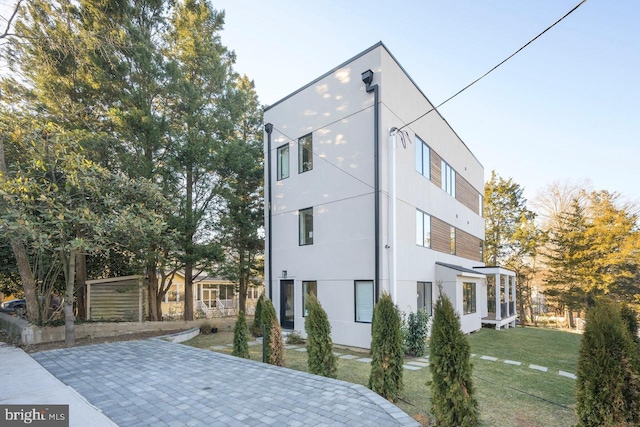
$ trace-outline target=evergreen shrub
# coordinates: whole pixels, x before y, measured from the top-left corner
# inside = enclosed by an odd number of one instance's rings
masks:
[[[333,348],[331,336],[331,327],[326,313],[315,295],[309,294],[305,297],[308,313],[305,319],[305,330],[307,334],[307,344],[308,366],[310,373],[332,378],[337,378],[337,359],[333,352]]]
[[[250,359],[248,341],[249,337],[249,333],[247,325],[246,318],[244,312],[240,311],[235,325],[233,343],[233,348],[232,355],[243,358]]]

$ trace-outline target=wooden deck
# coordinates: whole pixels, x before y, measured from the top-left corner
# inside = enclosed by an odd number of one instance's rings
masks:
[[[497,320],[495,313],[487,313],[489,314],[481,319],[482,324],[495,325],[496,330],[500,330],[503,326],[506,330],[510,327],[515,327],[516,315],[512,315],[508,317],[504,317],[500,320]]]

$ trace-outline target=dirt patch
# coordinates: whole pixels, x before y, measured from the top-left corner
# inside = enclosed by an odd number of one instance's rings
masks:
[[[77,339],[74,347],[113,342],[138,340],[167,335],[187,330],[183,328],[173,330],[151,331],[129,333],[117,336],[105,337],[87,338]],[[67,348],[64,341],[58,341],[56,342],[52,342],[25,346],[21,346],[22,349],[29,354],[49,350]],[[0,342],[2,342],[14,345],[4,330],[0,330]]]

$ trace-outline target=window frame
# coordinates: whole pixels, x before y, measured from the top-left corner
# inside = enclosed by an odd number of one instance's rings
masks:
[[[312,280],[310,281],[302,281],[302,316],[305,317],[308,315],[308,311],[306,307],[306,295],[310,293],[311,293],[317,297],[317,282],[316,280]],[[313,288],[314,288],[313,292],[309,292],[306,290],[308,290],[307,286],[313,284]]]
[[[417,281],[417,304],[416,306],[417,310],[424,309],[427,307],[426,312],[431,318],[433,315],[433,283],[425,281]],[[422,294],[422,301],[420,301],[419,295]],[[428,305],[424,304],[428,301]],[[428,298],[426,297],[428,293]],[[422,307],[420,306],[422,303]]]
[[[372,323],[374,309],[375,307],[374,284],[374,280],[354,280],[354,321],[357,323]],[[358,300],[359,290],[358,284],[366,284],[370,286],[370,299],[371,303],[370,318],[369,320],[359,320],[359,307]]]
[[[276,168],[277,170],[277,181],[289,178],[290,176],[290,148],[288,143],[277,148],[276,162],[277,162]],[[281,154],[286,148],[286,163],[287,167],[286,176],[284,176],[283,171],[281,159],[285,158]]]
[[[423,140],[416,134],[414,137],[415,151],[415,167],[417,172],[429,180],[431,180],[431,157],[430,148],[427,143]],[[425,164],[425,149],[426,151],[426,167]],[[420,169],[418,169],[418,162],[420,162]]]
[[[477,282],[463,282],[463,290],[462,294],[463,304],[463,315],[475,314],[477,311]]]
[[[430,249],[432,247],[431,230],[431,215],[421,210],[416,208],[416,245]],[[423,217],[422,218],[420,242],[418,242],[418,224],[419,216]],[[428,241],[428,244],[425,244],[425,241]],[[428,216],[428,221],[425,220]],[[428,224],[428,227],[425,226]]]
[[[313,206],[308,208],[302,209],[299,210],[299,246],[313,245],[314,236],[313,233],[314,229],[313,224]],[[311,231],[307,229],[305,221],[306,216],[310,214],[311,220]],[[309,231],[312,233],[309,237]]]
[[[313,140],[312,133],[308,134],[298,138],[298,168],[299,174],[313,170]],[[308,152],[308,160],[305,162],[303,161],[305,152]],[[309,148],[305,147],[307,139],[308,140]]]
[[[456,193],[455,189],[456,185],[456,172],[454,168],[443,159],[441,159],[441,188],[448,194],[455,198],[456,197]]]

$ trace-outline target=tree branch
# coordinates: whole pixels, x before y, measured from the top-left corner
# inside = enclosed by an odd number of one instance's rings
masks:
[[[13,35],[15,34],[9,33],[12,22],[17,14],[19,7],[23,0],[18,0],[18,1],[15,6],[14,10],[10,18],[8,19],[7,24],[5,31],[1,34],[0,35],[0,39],[2,39]]]

